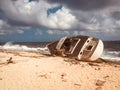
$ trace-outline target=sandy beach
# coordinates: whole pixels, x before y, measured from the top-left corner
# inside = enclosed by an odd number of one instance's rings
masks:
[[[39,53],[35,52],[16,51],[8,50],[0,50],[0,90],[120,90],[120,65],[112,63],[100,62],[102,63],[91,62],[87,62],[71,60],[66,58],[49,56],[43,55]]]

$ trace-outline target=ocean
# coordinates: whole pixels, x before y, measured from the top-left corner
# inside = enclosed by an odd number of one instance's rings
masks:
[[[46,45],[50,42],[12,42],[2,43],[1,41],[0,45],[0,49],[4,49],[15,50],[30,51],[38,52],[46,54],[50,54],[49,53],[47,50]],[[120,63],[120,41],[103,41],[104,45],[104,50],[101,57],[103,59],[113,61],[119,61]]]
[[[120,61],[120,41],[106,41],[102,42],[104,43],[104,49],[103,53],[101,57],[104,59],[110,60],[113,61]]]

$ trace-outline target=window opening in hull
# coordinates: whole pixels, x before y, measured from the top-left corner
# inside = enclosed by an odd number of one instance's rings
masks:
[[[93,47],[94,46],[90,45],[87,47],[87,50],[91,51]]]

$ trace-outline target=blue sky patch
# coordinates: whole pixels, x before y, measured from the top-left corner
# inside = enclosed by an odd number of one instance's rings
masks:
[[[49,17],[50,14],[54,14],[55,13],[60,9],[62,9],[62,5],[52,8],[50,8],[47,10],[47,14]]]

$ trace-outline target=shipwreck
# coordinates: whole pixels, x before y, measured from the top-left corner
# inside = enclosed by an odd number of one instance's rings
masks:
[[[102,40],[100,40],[100,39],[88,36],[84,36],[78,35],[79,36],[68,37],[64,37],[57,41],[52,42],[47,45],[47,47],[51,55],[53,55],[65,57],[71,58],[79,60],[90,61],[94,61],[100,57],[103,51],[104,46]]]

